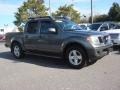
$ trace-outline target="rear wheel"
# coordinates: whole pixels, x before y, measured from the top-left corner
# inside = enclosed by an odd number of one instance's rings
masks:
[[[66,58],[68,62],[69,65],[74,68],[78,69],[82,68],[85,64],[85,62],[87,59],[86,55],[83,49],[77,46],[73,46],[73,47],[68,48],[66,52]]]
[[[119,44],[118,48],[119,54],[120,52],[120,46]]]
[[[22,58],[24,55],[23,51],[19,43],[13,43],[11,47],[11,50],[14,57],[18,59]]]

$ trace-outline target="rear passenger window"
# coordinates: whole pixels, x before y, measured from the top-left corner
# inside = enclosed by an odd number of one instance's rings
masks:
[[[31,34],[35,34],[39,32],[38,21],[32,21],[28,23],[27,29],[27,33]]]

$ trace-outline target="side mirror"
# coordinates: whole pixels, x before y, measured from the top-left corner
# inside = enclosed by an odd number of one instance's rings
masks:
[[[57,32],[55,28],[49,28],[48,31],[50,33],[56,33]]]

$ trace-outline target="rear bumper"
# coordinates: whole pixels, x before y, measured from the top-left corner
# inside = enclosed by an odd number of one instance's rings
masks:
[[[4,43],[5,47],[9,47],[9,45],[5,43],[5,45]]]
[[[112,45],[113,47],[112,43],[111,45],[104,46],[102,47],[92,49],[94,50],[89,51],[89,54],[90,62],[95,61],[103,57],[108,54],[109,54],[110,51],[112,51]]]

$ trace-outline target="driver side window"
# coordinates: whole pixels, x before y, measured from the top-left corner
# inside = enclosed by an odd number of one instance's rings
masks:
[[[103,24],[101,28],[100,27],[100,31],[104,31],[108,30],[108,25],[107,24]]]
[[[50,21],[41,21],[41,28],[40,32],[43,34],[48,34],[49,32],[49,28],[55,28],[55,25]]]

